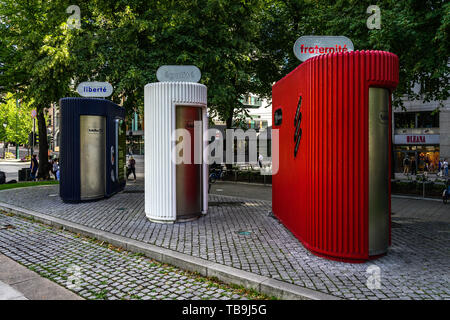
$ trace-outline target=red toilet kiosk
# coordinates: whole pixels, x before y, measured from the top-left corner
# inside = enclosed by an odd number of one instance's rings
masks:
[[[273,86],[273,129],[279,129],[279,171],[272,177],[273,197],[273,212],[290,231],[313,253],[331,259],[350,262],[360,262],[375,258],[386,253],[391,241],[390,208],[391,93],[398,83],[398,57],[392,53],[379,51],[352,51],[320,55],[307,60]]]

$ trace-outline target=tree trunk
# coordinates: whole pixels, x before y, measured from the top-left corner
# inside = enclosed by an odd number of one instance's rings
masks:
[[[48,152],[47,129],[44,113],[44,108],[41,108],[38,112],[37,118],[39,135],[39,162],[38,173],[37,177],[44,180],[48,180],[50,178],[49,171]]]

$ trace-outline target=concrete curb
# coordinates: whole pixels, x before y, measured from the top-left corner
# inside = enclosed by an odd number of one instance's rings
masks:
[[[396,195],[392,194],[391,196],[392,198],[407,199],[418,200],[433,201],[442,202],[442,199],[433,198],[429,198],[417,197],[412,196]]]
[[[259,275],[231,267],[212,262],[168,249],[145,243],[68,221],[9,204],[0,202],[0,209],[23,217],[33,218],[37,221],[59,228],[67,230],[100,240],[136,253],[141,253],[148,257],[164,263],[170,264],[182,269],[198,273],[203,276],[210,277],[215,277],[224,283],[241,285],[249,289],[253,289],[264,294],[281,299],[292,300],[341,300],[340,298],[275,279]]]

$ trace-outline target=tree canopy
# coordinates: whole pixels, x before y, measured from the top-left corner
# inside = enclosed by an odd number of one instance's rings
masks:
[[[271,85],[300,64],[293,54],[292,47],[296,39],[303,35],[343,35],[352,39],[356,50],[376,49],[394,52],[400,57],[400,83],[395,95],[399,104],[401,95],[407,94],[417,98],[411,90],[413,84],[420,83],[422,98],[426,100],[446,100],[449,92],[449,43],[450,4],[440,0],[384,0],[376,2],[381,11],[381,29],[369,29],[365,26],[369,15],[366,10],[373,1],[341,0],[243,0],[235,1],[213,0],[167,0],[157,1],[135,0],[97,0],[76,2],[80,9],[80,28],[68,28],[67,21],[70,15],[65,10],[73,3],[61,0],[52,1],[36,0],[23,1],[3,0],[0,5],[0,93],[12,92],[19,95],[25,101],[32,101],[40,115],[40,130],[45,133],[44,109],[64,96],[76,96],[75,87],[81,81],[109,81],[115,89],[111,100],[124,105],[129,113],[143,110],[143,87],[147,83],[156,81],[156,69],[163,64],[194,64],[202,70],[202,83],[208,86],[208,104],[211,114],[218,116],[230,126],[231,120],[244,110],[240,99],[249,92],[271,99]]]
[[[5,97],[3,103],[0,103],[0,141],[7,142],[12,142],[20,144],[28,144],[28,135],[32,129],[31,109],[28,104],[19,101],[9,92]]]

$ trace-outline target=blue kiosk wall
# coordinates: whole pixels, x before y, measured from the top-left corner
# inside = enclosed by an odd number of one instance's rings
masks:
[[[61,98],[60,103],[61,124],[60,167],[60,196],[64,202],[78,202],[88,200],[93,200],[111,196],[124,189],[126,183],[125,173],[120,171],[125,169],[125,146],[119,144],[122,138],[118,137],[118,130],[125,132],[124,127],[125,109],[106,99],[88,98]],[[86,127],[84,123],[87,118],[100,119],[103,125],[101,129],[88,127],[89,133],[97,134],[101,133],[102,137],[101,144],[89,145],[81,134],[80,126]],[[103,189],[94,197],[88,198],[84,197],[85,192],[81,189],[93,184],[101,184]],[[85,163],[93,162],[92,159],[96,160],[96,164],[105,164],[98,169],[102,172],[102,179],[92,178],[92,168],[86,167]],[[101,154],[103,160],[98,160]],[[85,157],[91,157],[87,161]],[[86,147],[90,148],[88,153]],[[119,174],[113,173],[122,172]]]

